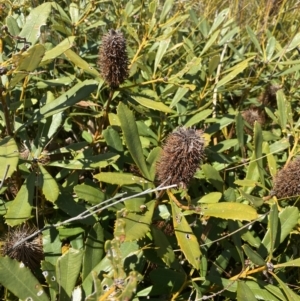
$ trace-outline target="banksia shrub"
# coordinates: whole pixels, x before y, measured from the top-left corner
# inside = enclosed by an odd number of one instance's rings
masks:
[[[299,187],[300,179],[300,158],[297,159],[288,163],[287,166],[279,171],[274,178],[273,184],[273,188],[270,195],[275,196],[279,199],[284,198],[288,198],[300,196],[300,185]]]
[[[13,247],[14,245],[35,232],[36,228],[23,225],[18,227],[7,232],[2,243],[1,250],[2,256],[6,255],[13,259],[15,259],[23,263],[32,270],[34,270],[39,267],[40,262],[44,257],[43,253],[43,249],[41,236],[36,236],[32,239],[28,240],[14,248]]]
[[[102,44],[99,51],[99,55],[98,64],[100,68],[101,73],[106,82],[109,84],[111,88],[117,88],[128,78],[129,74],[128,65],[129,65],[127,53],[126,48],[126,41],[122,33],[118,31],[111,29],[107,34],[103,36],[102,40]]]
[[[204,156],[205,142],[203,136],[203,131],[189,128],[180,127],[168,136],[164,145],[161,157],[156,166],[156,172],[158,181],[166,185],[176,184],[185,188],[193,177],[201,162]]]

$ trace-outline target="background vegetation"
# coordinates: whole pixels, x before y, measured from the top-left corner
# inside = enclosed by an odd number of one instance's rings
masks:
[[[0,175],[1,179],[0,228],[2,235],[2,256],[0,260],[0,292],[2,300],[201,300],[299,300],[299,214],[297,196],[276,198],[281,190],[291,186],[297,191],[300,175],[297,167],[273,188],[275,174],[295,158],[299,151],[299,22],[299,0],[218,1],[133,0],[103,1],[65,1],[45,2],[37,0],[0,1],[1,38],[0,43],[1,102],[0,119]],[[206,142],[205,160],[186,189],[159,191],[155,176],[155,168],[165,137],[180,125],[204,129]],[[130,72],[128,80],[113,92],[101,76],[97,64],[101,39],[111,29],[119,29],[126,38]],[[27,258],[44,258],[38,267]],[[41,229],[25,242],[21,241],[36,230]],[[26,266],[19,262],[24,257]]]

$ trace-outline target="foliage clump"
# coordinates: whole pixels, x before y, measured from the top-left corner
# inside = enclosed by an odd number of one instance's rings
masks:
[[[202,131],[190,128],[180,127],[167,137],[165,144],[164,144],[161,157],[156,166],[158,180],[165,185],[170,185],[175,184],[179,186],[186,187],[199,167],[200,162],[204,157],[204,153],[205,143]]]

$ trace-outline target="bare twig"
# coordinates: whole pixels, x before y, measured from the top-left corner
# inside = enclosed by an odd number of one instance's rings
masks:
[[[62,226],[71,222],[81,220],[86,218],[98,212],[108,208],[118,203],[124,202],[124,201],[136,198],[136,197],[162,190],[173,188],[177,186],[177,185],[173,184],[175,185],[163,186],[161,185],[153,189],[148,189],[144,191],[131,196],[125,197],[112,203],[108,204],[107,203],[125,195],[127,193],[123,193],[115,196],[103,202],[92,207],[87,210],[76,216],[59,223],[47,225],[46,226],[23,239],[13,245],[12,250],[16,248],[20,245],[43,232],[44,231],[51,228],[56,228]],[[107,204],[106,206],[102,206],[105,204]]]
[[[219,78],[221,73],[222,64],[224,59],[225,54],[227,50],[228,45],[229,44],[225,43],[223,50],[221,54],[219,63],[217,68],[215,80],[215,87],[213,93],[213,108],[212,117],[215,118],[216,118],[217,96],[217,92],[218,88],[217,87],[217,83],[219,82]],[[214,145],[218,144],[217,143],[217,141],[215,137],[214,139]]]

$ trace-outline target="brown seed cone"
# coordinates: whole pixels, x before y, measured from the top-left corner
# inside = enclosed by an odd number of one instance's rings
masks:
[[[41,236],[37,236],[23,243],[15,248],[13,247],[16,243],[34,233],[37,229],[24,224],[24,225],[18,227],[10,230],[6,233],[5,237],[1,247],[1,252],[2,256],[6,255],[13,259],[15,259],[23,263],[32,270],[34,270],[39,267],[40,261],[44,258],[42,241]]]
[[[156,172],[158,181],[166,185],[176,184],[185,188],[193,177],[201,162],[204,156],[205,141],[202,135],[203,131],[189,128],[180,127],[168,136],[164,145],[161,157],[156,166]]]
[[[262,125],[265,123],[265,112],[263,111],[259,108],[254,107],[246,110],[241,113],[243,114],[241,114],[245,121],[253,128],[255,121],[256,121]],[[249,134],[253,133],[252,132],[249,128],[245,126],[245,131]]]
[[[100,68],[101,73],[106,82],[110,85],[111,88],[117,88],[128,78],[129,74],[128,66],[129,64],[126,48],[126,40],[121,32],[110,29],[108,33],[102,37],[102,44],[99,51],[99,55],[98,64]]]
[[[275,195],[278,199],[295,197],[300,196],[300,185],[299,187],[300,179],[300,158],[296,158],[298,159],[292,161],[287,164],[287,166],[279,171],[274,178],[273,183],[273,188],[270,194],[273,196]]]

